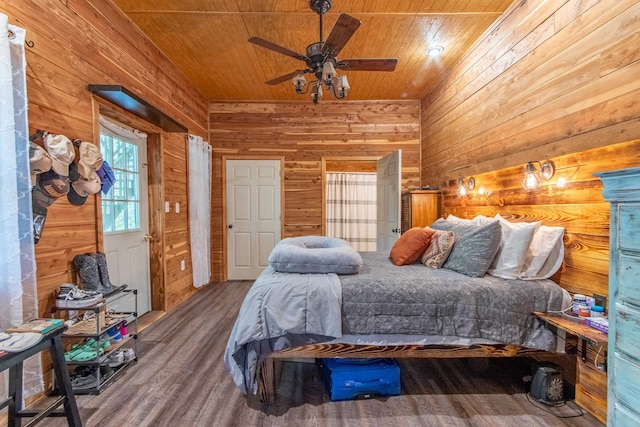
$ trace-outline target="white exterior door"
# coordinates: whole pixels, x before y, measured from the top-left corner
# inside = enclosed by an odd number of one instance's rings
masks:
[[[101,149],[104,159],[107,160],[116,178],[116,182],[106,195],[102,196],[102,209],[104,240],[104,248],[111,283],[116,286],[127,284],[129,289],[138,289],[138,302],[137,313],[141,315],[151,310],[149,249],[148,186],[148,180],[146,162],[147,154],[146,139],[129,140],[102,129],[101,134]],[[109,307],[122,311],[135,311],[133,298],[122,298]]]
[[[401,188],[402,180],[401,149],[378,160],[377,165],[377,251],[390,251],[393,245],[400,235],[401,223]]]
[[[227,267],[229,280],[253,280],[266,268],[269,253],[281,238],[281,177],[281,162],[277,160],[226,160],[227,243]]]

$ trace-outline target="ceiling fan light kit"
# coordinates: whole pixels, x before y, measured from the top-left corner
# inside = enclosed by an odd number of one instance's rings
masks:
[[[319,29],[320,41],[309,44],[306,49],[306,55],[302,55],[279,45],[258,37],[251,37],[248,41],[257,45],[305,62],[307,68],[290,73],[265,82],[269,85],[275,85],[291,79],[297,94],[307,94],[310,90],[314,105],[323,96],[322,85],[337,99],[342,99],[346,97],[350,87],[346,75],[338,76],[336,69],[355,71],[394,71],[397,64],[397,58],[374,58],[337,60],[337,56],[342,49],[360,26],[360,21],[346,14],[341,14],[326,41],[323,41],[323,34],[322,17],[332,6],[332,0],[310,0],[310,8],[319,15]],[[308,83],[304,74],[312,74],[313,77]]]

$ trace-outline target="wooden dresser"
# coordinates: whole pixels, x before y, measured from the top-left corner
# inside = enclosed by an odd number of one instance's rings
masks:
[[[402,232],[406,231],[413,227],[424,227],[431,224],[440,217],[442,213],[441,202],[441,192],[438,190],[414,190],[402,194],[402,219],[401,224],[402,228]]]
[[[603,197],[610,203],[610,253],[609,276],[609,296],[608,391],[607,422],[608,426],[640,426],[640,167],[621,170],[596,173],[604,185]]]

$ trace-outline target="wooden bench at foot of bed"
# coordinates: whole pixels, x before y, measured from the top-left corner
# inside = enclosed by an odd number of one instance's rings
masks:
[[[315,358],[443,358],[506,357],[524,357],[535,356],[539,358],[560,354],[546,351],[505,344],[480,344],[469,346],[437,345],[403,345],[387,346],[336,344],[315,344],[302,346],[271,353],[261,364],[258,385],[258,397],[261,402],[268,403],[275,403],[278,378],[275,365],[277,360],[286,359]]]

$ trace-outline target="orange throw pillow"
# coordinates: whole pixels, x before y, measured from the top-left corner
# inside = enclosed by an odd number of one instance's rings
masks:
[[[390,258],[395,265],[407,265],[416,261],[424,252],[429,245],[432,237],[436,231],[429,228],[414,227],[402,234],[400,238],[396,241],[391,250],[390,254]]]

